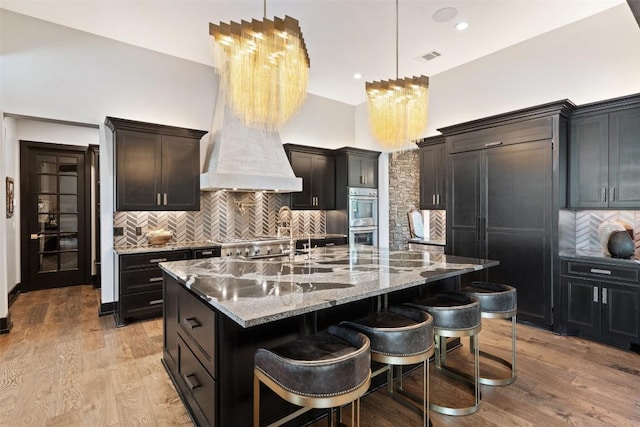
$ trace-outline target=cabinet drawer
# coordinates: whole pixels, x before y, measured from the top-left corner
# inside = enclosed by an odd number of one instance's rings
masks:
[[[216,378],[215,359],[215,312],[184,288],[180,286],[178,298],[178,311],[179,333],[190,346],[192,350],[198,357],[201,362],[214,378]]]
[[[181,338],[178,338],[178,351],[179,355],[178,370],[180,377],[186,388],[193,398],[197,407],[206,419],[206,423],[201,422],[198,424],[215,425],[216,389],[216,384],[214,380],[208,373],[191,350]]]
[[[192,258],[197,259],[213,257],[221,257],[221,249],[220,245],[215,247],[206,248],[192,249]]]
[[[595,263],[590,263],[571,261],[566,261],[563,266],[563,274],[593,278],[596,278],[600,280],[608,280],[629,282],[634,283],[638,283],[639,269],[631,267],[618,266]]]
[[[162,293],[162,289],[156,291],[146,292],[121,296],[119,303],[121,308],[121,312],[120,316],[123,318],[132,317],[143,317],[158,316],[162,315],[163,300]]]
[[[176,251],[167,251],[136,254],[128,254],[120,256],[120,269],[121,271],[155,267],[158,263],[162,262],[184,260],[189,259],[190,255],[190,250],[178,250]]]
[[[536,119],[479,130],[446,137],[448,148],[450,154],[461,152],[483,149],[498,146],[541,140],[551,139],[553,136],[553,122],[551,117],[545,117]]]
[[[122,272],[120,278],[120,290],[121,294],[129,294],[152,291],[161,290],[163,277],[161,269],[158,267],[141,270],[134,270]]]

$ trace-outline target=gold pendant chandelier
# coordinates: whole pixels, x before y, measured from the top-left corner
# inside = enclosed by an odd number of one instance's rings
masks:
[[[398,150],[407,147],[409,142],[418,139],[426,128],[428,111],[428,92],[429,80],[427,76],[399,79],[398,74],[398,0],[396,0],[396,80],[367,82],[366,86],[368,105],[368,113],[370,125],[373,135],[378,139],[382,146],[391,151]]]
[[[224,56],[218,68],[225,94],[226,102],[237,116],[241,118],[246,125],[268,131],[275,131],[285,124],[301,106],[305,100],[310,66],[309,59],[302,33],[297,20],[288,16],[283,19],[276,17],[272,20],[266,19],[266,0],[264,4],[264,20],[257,20],[214,24],[210,23],[209,32],[224,52]]]

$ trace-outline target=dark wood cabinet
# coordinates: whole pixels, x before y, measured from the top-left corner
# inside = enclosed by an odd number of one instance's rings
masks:
[[[117,286],[118,299],[115,305],[115,317],[117,326],[123,326],[133,319],[153,317],[159,317],[162,313],[163,302],[162,291],[162,272],[158,264],[161,262],[191,259],[191,250],[183,250],[150,252],[133,254],[120,254],[116,256]]]
[[[578,108],[571,119],[570,146],[570,208],[640,208],[640,202],[640,162],[640,96],[636,95],[588,105]]]
[[[640,284],[638,280],[640,268],[635,266],[626,267],[604,263],[579,261],[569,259],[562,262],[562,295],[564,303],[563,317],[569,332],[576,332],[582,336],[628,348],[633,344],[640,344]]]
[[[446,208],[446,153],[445,138],[441,136],[426,138],[418,143],[420,160],[420,210],[440,209],[441,210]]]
[[[188,211],[199,210],[200,199],[199,172],[200,139],[207,132],[107,117],[105,124],[113,131],[115,159],[115,210],[120,211],[132,210],[137,211]]]
[[[346,188],[349,187],[378,188],[378,157],[381,152],[353,148],[349,147],[345,147],[340,149],[336,150],[336,173],[338,186]]]
[[[518,296],[518,319],[528,321],[550,329],[560,323],[554,317],[553,306],[559,295],[559,286],[554,285],[559,270],[557,264],[558,255],[557,214],[565,192],[561,190],[566,168],[562,167],[566,152],[568,119],[573,104],[557,102],[438,130],[445,135],[447,147],[447,193],[446,206],[447,224],[446,253],[456,255],[500,260],[500,266],[487,271],[483,276],[474,278],[509,284],[517,288]],[[481,140],[482,144],[472,144],[473,138],[468,138],[467,133],[483,136],[491,135],[491,139]],[[466,141],[468,150],[462,151],[461,141]],[[502,132],[514,131],[515,135]],[[491,144],[506,141],[510,143]]]
[[[335,159],[331,151],[313,147],[309,147],[290,144],[284,144],[285,150],[289,158],[294,174],[303,179],[303,188],[301,192],[297,192],[291,193],[291,208],[300,210],[309,209],[324,210],[335,209]]]

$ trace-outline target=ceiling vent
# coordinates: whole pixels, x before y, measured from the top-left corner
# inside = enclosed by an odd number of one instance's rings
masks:
[[[432,50],[416,58],[416,60],[423,62],[429,61],[441,56],[441,55],[442,54],[435,50]]]

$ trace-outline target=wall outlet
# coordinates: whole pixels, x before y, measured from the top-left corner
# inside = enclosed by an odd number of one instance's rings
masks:
[[[142,235],[142,228],[140,227],[136,227],[135,230],[136,235],[138,236]]]
[[[123,227],[114,227],[114,236],[123,236],[124,234],[124,232]]]

